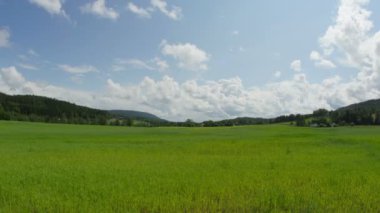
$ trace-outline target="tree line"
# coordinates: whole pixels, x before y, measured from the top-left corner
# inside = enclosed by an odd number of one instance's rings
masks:
[[[298,114],[285,115],[270,119],[245,117],[215,121],[194,122],[191,118],[183,122],[173,122],[164,120],[150,114],[146,113],[130,111],[109,111],[94,109],[76,105],[71,103],[50,98],[31,95],[23,95],[9,96],[0,92],[0,120],[28,121],[35,122],[100,125],[126,126],[149,127],[171,126],[174,127],[211,127],[234,126],[255,125],[282,123],[289,123],[298,126],[329,127],[351,125],[380,125],[380,100],[373,100],[349,106],[333,111],[329,111],[325,109],[320,109],[315,111],[311,114],[302,115]]]

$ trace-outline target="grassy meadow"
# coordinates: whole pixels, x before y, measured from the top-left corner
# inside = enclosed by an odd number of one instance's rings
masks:
[[[300,128],[285,125],[273,125],[221,128],[139,128],[63,125],[11,122],[0,122],[0,212],[290,212],[380,212],[380,127]]]

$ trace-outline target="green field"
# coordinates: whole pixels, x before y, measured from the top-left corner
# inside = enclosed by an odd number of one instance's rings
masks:
[[[284,125],[220,128],[138,128],[62,125],[9,122],[0,122],[0,212],[180,212],[319,212],[380,212],[380,127],[348,127],[324,129],[300,128]]]

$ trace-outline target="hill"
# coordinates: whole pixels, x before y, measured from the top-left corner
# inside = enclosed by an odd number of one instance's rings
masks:
[[[344,107],[338,109],[333,111],[329,111],[325,109],[320,109],[316,110],[311,114],[307,114],[303,115],[299,114],[295,115],[293,114],[289,115],[285,115],[274,118],[267,119],[263,118],[254,118],[244,117],[240,118],[230,119],[219,121],[206,121],[202,123],[204,127],[223,126],[232,126],[255,125],[262,124],[285,123],[292,123],[298,126],[311,126],[330,127],[340,125],[344,126],[347,125],[380,125],[380,99],[376,100],[371,100],[354,104]]]
[[[297,120],[295,120],[297,126],[330,127],[338,126],[355,125],[380,125],[380,99],[378,100],[371,100],[354,104],[344,107],[338,109],[334,111],[329,111],[324,109],[320,109],[315,111],[310,115],[303,115],[299,116]]]
[[[9,120],[26,121],[39,122],[58,123],[81,124],[113,125],[133,125],[134,121],[142,121],[140,122],[134,122],[140,125],[151,126],[158,123],[168,122],[154,115],[144,112],[121,110],[115,110],[109,111],[90,108],[59,100],[40,96],[30,95],[8,95],[0,92],[0,120]]]
[[[376,99],[378,100],[371,100],[354,104],[344,107],[337,109],[336,112],[351,111],[369,110],[370,111],[380,111],[380,99]]]
[[[0,119],[5,120],[33,121],[40,122],[85,124],[106,124],[106,122],[111,116],[105,111],[76,105],[72,103],[45,97],[30,95],[15,95],[13,96],[0,93]]]
[[[342,122],[346,123],[350,123],[362,125],[380,125],[380,99],[376,99],[378,100],[371,100],[355,104],[340,108],[332,112],[330,116],[333,121],[342,123]]]
[[[160,118],[155,115],[149,113],[137,111],[127,110],[109,110],[108,112],[114,117],[116,117],[122,119],[141,120],[157,122],[165,122],[166,120]]]

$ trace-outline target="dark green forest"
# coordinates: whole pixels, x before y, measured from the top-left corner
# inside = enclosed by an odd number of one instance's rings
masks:
[[[152,127],[163,126],[196,127],[242,126],[245,125],[255,125],[279,123],[288,123],[298,126],[325,127],[331,127],[353,125],[380,125],[380,100],[372,100],[348,106],[332,111],[321,109],[315,111],[311,114],[304,115],[298,114],[285,115],[274,118],[257,118],[243,117],[218,121],[206,121],[199,123],[188,119],[183,122],[173,122],[162,119],[152,114],[142,112],[126,110],[113,110],[109,111],[94,109],[55,99],[45,97],[30,95],[15,95],[13,96],[0,93],[0,120],[26,121],[35,122],[99,125],[130,126]]]
[[[36,122],[63,123],[78,124],[94,124],[105,125],[111,117],[106,111],[93,109],[50,98],[30,95],[18,95],[12,96],[0,93],[0,119],[3,120],[29,121]]]

